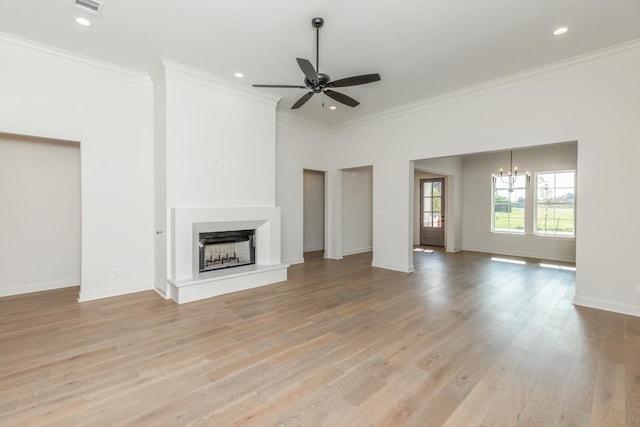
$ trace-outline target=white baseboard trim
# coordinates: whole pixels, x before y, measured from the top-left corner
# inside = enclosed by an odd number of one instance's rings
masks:
[[[373,251],[373,248],[371,247],[365,247],[367,248],[363,248],[345,251],[343,252],[343,256],[355,255],[356,254],[371,252]]]
[[[79,286],[80,280],[79,279],[70,279],[33,283],[32,283],[0,288],[0,297],[10,296],[30,293],[65,288]]]
[[[324,258],[326,259],[337,260],[342,260],[343,258],[343,256],[329,256],[325,254]]]
[[[164,292],[162,290],[155,287],[152,289],[160,296],[164,299],[169,299],[170,297]]]
[[[614,312],[622,314],[640,317],[640,306],[622,303],[613,301],[575,295],[574,300],[574,305],[581,306]]]
[[[413,273],[415,270],[413,263],[405,267],[388,264],[379,263],[374,261],[371,265],[373,267],[381,268],[405,273]]]
[[[302,264],[305,262],[304,258],[296,258],[298,259],[284,260],[283,262],[284,264],[293,265],[298,264]]]
[[[464,250],[460,248],[456,249],[451,249],[451,250],[447,248],[446,251],[446,252],[451,253],[456,253],[461,252]]]
[[[313,252],[320,251],[324,250],[324,247],[320,247],[313,249],[315,248],[305,249],[304,248],[303,253],[309,252]]]
[[[85,302],[105,298],[124,295],[148,290],[155,290],[154,286],[150,284],[138,284],[136,285],[131,285],[124,287],[106,289],[100,290],[86,291],[81,288],[80,295],[78,299],[79,302]]]

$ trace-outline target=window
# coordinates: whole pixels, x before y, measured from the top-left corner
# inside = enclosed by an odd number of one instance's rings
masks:
[[[432,180],[426,180],[423,183],[423,227],[442,228],[442,189],[444,181],[443,179],[436,179]]]
[[[526,176],[522,175],[516,177],[515,181],[512,185],[509,180],[505,182],[498,177],[495,178],[495,182],[493,194],[493,216],[492,231],[497,232],[524,234],[525,228],[525,204],[526,196],[525,192]],[[505,180],[510,179],[505,177]]]
[[[536,234],[558,236],[575,237],[575,171],[564,171],[562,172],[556,172],[538,173],[536,181],[536,213],[535,230]]]

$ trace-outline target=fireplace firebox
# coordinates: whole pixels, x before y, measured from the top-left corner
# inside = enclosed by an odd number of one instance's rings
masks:
[[[199,233],[199,273],[227,268],[237,267],[245,265],[255,264],[255,230],[237,230],[233,231],[211,232]]]

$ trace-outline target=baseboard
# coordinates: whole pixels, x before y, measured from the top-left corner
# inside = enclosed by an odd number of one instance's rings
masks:
[[[325,254],[324,258],[326,259],[337,260],[342,260],[343,258],[343,256],[329,256]]]
[[[371,252],[373,251],[373,248],[371,247],[368,247],[364,248],[346,251],[343,252],[343,256],[355,255],[356,254]]]
[[[609,311],[632,316],[640,317],[640,306],[627,304],[609,300],[605,300],[575,295],[574,300],[574,305]]]
[[[78,279],[68,279],[64,280],[52,281],[33,283],[0,288],[0,297],[24,294],[71,287],[79,286],[80,280]]]
[[[464,250],[460,248],[456,249],[451,249],[451,250],[447,248],[446,251],[446,252],[451,253],[458,253],[463,251]]]
[[[78,299],[79,302],[85,302],[93,300],[118,296],[149,290],[153,290],[156,288],[150,284],[139,284],[137,285],[132,285],[125,287],[105,289],[103,290],[86,291],[81,288],[80,295]]]
[[[166,293],[159,289],[155,287],[152,289],[160,296],[164,299],[169,299],[170,297],[170,296],[166,294]]]
[[[371,265],[373,267],[381,268],[405,273],[411,273],[415,271],[414,265],[412,264],[409,265],[405,267],[388,264],[379,263],[374,261]]]
[[[313,248],[309,249],[305,249],[304,248],[303,253],[310,252],[323,251],[324,249],[324,247],[320,247],[315,249]]]
[[[289,260],[284,260],[283,262],[284,264],[293,265],[298,264],[302,264],[305,262],[304,258],[299,258],[295,259]]]

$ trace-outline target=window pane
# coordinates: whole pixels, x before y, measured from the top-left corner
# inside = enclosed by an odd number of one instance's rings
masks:
[[[432,183],[430,182],[424,182],[423,187],[423,196],[427,197],[432,195]]]
[[[441,206],[441,200],[443,200],[439,197],[435,197],[431,200],[433,200],[433,205],[432,210],[435,212],[440,212],[442,211]]]
[[[429,197],[425,197],[423,201],[423,210],[426,211],[431,211],[432,209],[432,205],[431,198]]]
[[[424,221],[423,226],[426,227],[431,227],[432,225],[432,217],[431,213],[426,213],[425,211],[424,216]]]
[[[556,174],[556,178],[555,187],[560,188],[573,188],[574,186],[574,172],[563,172],[565,173],[560,173]]]
[[[575,178],[575,171],[568,172],[557,172],[538,174],[537,184],[536,231],[537,234],[561,236],[575,236],[575,209],[574,204],[575,190],[574,186]]]
[[[526,195],[525,191],[526,179],[526,175],[522,175],[513,180],[507,176],[503,180],[499,178],[495,182],[493,202],[493,231],[500,232],[523,234],[525,226],[525,203]]]
[[[441,182],[433,182],[433,196],[441,196]]]
[[[442,224],[441,218],[441,214],[439,213],[434,213],[433,216],[433,227],[437,228],[441,228]]]

